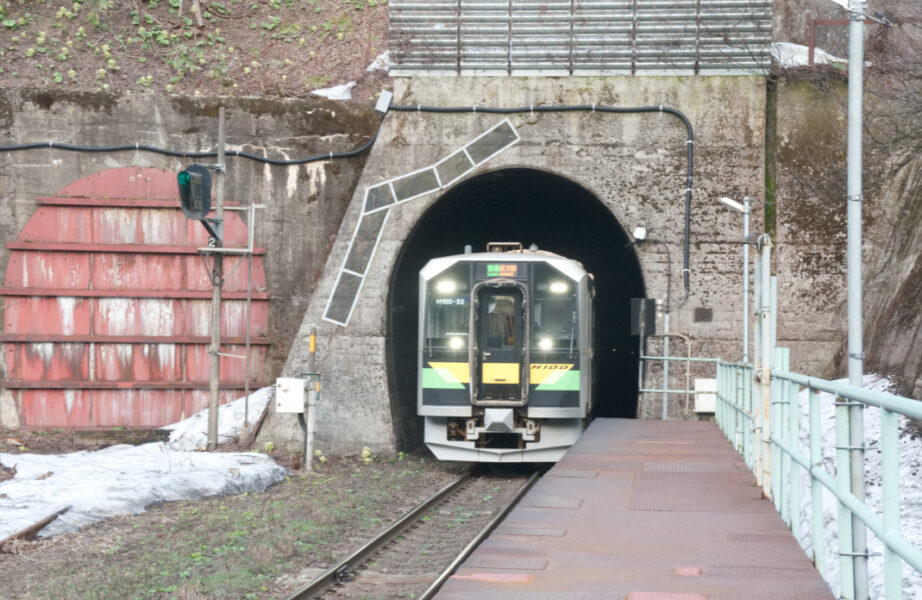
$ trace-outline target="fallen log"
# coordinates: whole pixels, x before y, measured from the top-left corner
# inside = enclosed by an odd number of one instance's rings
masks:
[[[73,432],[73,441],[78,447],[93,448],[105,447],[120,444],[138,445],[153,442],[166,442],[169,438],[169,431],[158,429],[100,429],[96,430],[78,430]]]
[[[272,402],[268,402],[257,420],[255,424],[251,425],[250,429],[243,437],[240,444],[241,448],[246,449],[251,448],[256,438],[269,411],[269,406]]]
[[[0,552],[6,544],[14,540],[19,539],[29,540],[33,539],[38,532],[57,518],[68,511],[70,507],[65,507],[29,526],[7,537],[0,542]]]

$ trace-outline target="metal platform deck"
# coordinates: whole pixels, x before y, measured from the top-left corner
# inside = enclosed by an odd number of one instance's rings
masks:
[[[659,600],[833,600],[833,595],[768,501],[763,499],[744,463],[714,423],[596,419],[578,442],[525,497],[494,533],[473,553],[436,596],[440,600],[466,599],[491,600],[584,600],[593,599]]]

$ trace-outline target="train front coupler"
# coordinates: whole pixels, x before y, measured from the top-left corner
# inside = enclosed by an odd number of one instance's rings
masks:
[[[527,418],[517,417],[513,408],[485,408],[483,414],[465,421],[465,440],[470,441],[477,441],[482,434],[492,434],[497,433],[510,434],[518,434],[524,442],[536,442],[540,427],[539,422]]]

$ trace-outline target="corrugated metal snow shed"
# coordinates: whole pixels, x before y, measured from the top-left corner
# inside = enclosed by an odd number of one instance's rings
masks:
[[[724,75],[763,74],[769,65],[772,19],[771,3],[764,0],[567,0],[554,2],[442,0],[390,0],[389,7],[392,75]]]
[[[3,320],[0,335],[0,389],[13,400],[22,427],[106,428],[115,426],[157,427],[180,420],[208,406],[211,285],[197,248],[208,244],[203,228],[180,213],[175,172],[154,168],[120,167],[89,175],[65,187],[54,196],[37,199],[38,208],[15,241],[7,244],[10,255],[0,297]],[[236,268],[246,258],[232,255],[226,259],[221,324],[223,352],[241,355],[245,349],[247,268]],[[269,312],[262,249],[258,249],[253,261],[251,389],[265,382]],[[245,386],[245,361],[221,358],[221,403],[240,397]],[[249,237],[246,224],[236,212],[225,215],[225,236],[228,246],[245,246]]]

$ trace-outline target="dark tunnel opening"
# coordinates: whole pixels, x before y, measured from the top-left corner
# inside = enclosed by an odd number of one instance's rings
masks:
[[[594,275],[596,287],[594,416],[634,418],[637,412],[637,338],[630,333],[630,298],[645,296],[639,261],[626,233],[609,209],[589,191],[564,177],[538,170],[515,168],[491,172],[466,181],[449,190],[421,217],[403,245],[391,281],[388,307],[388,360],[392,408],[398,441],[407,450],[422,444],[422,418],[416,416],[417,388],[418,272],[431,258],[463,253],[465,244],[471,244],[475,253],[484,251],[489,241],[516,241],[578,260]]]

